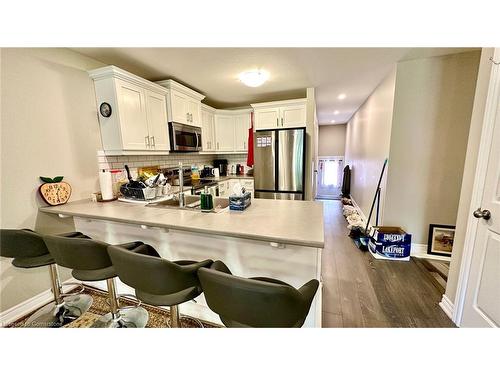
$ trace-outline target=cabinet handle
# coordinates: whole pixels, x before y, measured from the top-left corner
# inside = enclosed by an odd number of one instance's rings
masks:
[[[151,147],[155,147],[155,139],[153,135],[151,138]]]
[[[281,118],[281,125],[283,128],[283,118]]]
[[[189,122],[189,113],[186,113],[186,121]]]
[[[217,151],[219,148],[219,142],[217,142]]]
[[[148,148],[150,147],[150,143],[149,136],[145,136],[145,143]]]
[[[247,150],[246,149],[246,141],[244,141],[244,145],[243,149]]]
[[[277,125],[275,126],[279,127],[279,120],[277,117],[276,120]]]

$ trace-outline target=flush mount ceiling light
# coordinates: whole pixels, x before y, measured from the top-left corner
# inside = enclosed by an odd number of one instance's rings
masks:
[[[335,120],[331,120],[331,122],[333,125],[336,121]]]
[[[346,94],[345,93],[341,93],[343,94],[338,95],[338,99],[341,100],[342,100],[346,98]]]
[[[250,70],[252,71],[247,71],[240,73],[239,78],[240,81],[247,86],[252,87],[256,87],[260,86],[264,83],[266,82],[269,77],[269,73],[267,71],[263,70]]]
[[[336,109],[334,112],[334,115],[338,115],[339,113],[338,109],[337,111]]]

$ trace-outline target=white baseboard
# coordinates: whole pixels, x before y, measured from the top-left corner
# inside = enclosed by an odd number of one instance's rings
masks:
[[[451,261],[451,257],[432,255],[427,253],[427,244],[422,244],[412,243],[411,246],[411,256],[419,258],[421,258],[437,260],[449,262]]]
[[[51,289],[48,289],[18,304],[0,313],[0,327],[6,326],[14,322],[18,319],[38,309],[48,303],[54,299]],[[63,286],[63,292],[66,292],[70,289],[75,287],[73,286]],[[78,280],[72,278],[64,282],[78,283]]]
[[[441,302],[439,302],[439,305],[449,318],[453,321],[454,308],[454,304],[451,301],[447,296],[443,294]]]

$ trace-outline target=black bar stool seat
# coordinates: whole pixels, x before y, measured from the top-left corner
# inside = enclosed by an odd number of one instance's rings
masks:
[[[25,326],[30,327],[39,327],[43,328],[48,327],[54,328],[61,327],[75,320],[88,310],[92,304],[92,299],[89,295],[81,294],[83,287],[80,291],[72,293],[63,293],[56,263],[49,251],[41,235],[29,229],[1,229],[0,234],[0,254],[2,257],[13,258],[12,265],[18,268],[35,268],[45,266],[49,266],[51,284],[51,288],[54,298],[54,302],[46,305],[35,312],[27,319]],[[90,238],[79,232],[70,232],[58,235],[67,238]]]
[[[145,303],[156,306],[170,306],[170,326],[176,328],[181,327],[182,318],[179,313],[178,305],[193,299],[201,294],[202,290],[196,272],[203,267],[209,267],[214,261],[206,260],[199,262],[188,260],[181,260],[172,262],[162,258],[154,248],[148,245],[144,245],[134,252],[130,252],[120,246],[109,246],[108,251],[119,277],[121,281],[135,289],[135,296]],[[201,322],[197,323],[202,326]]]
[[[51,254],[59,265],[72,269],[72,276],[81,281],[99,281],[106,280],[109,297],[110,313],[102,316],[91,326],[95,328],[138,328],[145,327],[148,320],[148,312],[138,304],[134,306],[130,306],[120,307],[118,297],[116,291],[116,284],[115,279],[117,274],[109,256],[107,250],[108,244],[104,242],[87,238],[86,239],[76,238],[67,238],[59,236],[48,235],[43,238]],[[133,251],[144,244],[139,241],[120,245],[127,251]]]
[[[218,314],[225,327],[301,327],[304,323],[319,285],[318,280],[313,279],[308,282],[298,289],[280,280],[264,277],[243,278],[233,275],[227,266],[222,261],[215,261],[210,268],[202,268],[198,270],[198,274],[208,306],[213,311]]]

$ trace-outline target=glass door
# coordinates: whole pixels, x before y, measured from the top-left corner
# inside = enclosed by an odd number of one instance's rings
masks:
[[[323,199],[340,199],[341,195],[342,180],[342,176],[344,165],[344,157],[320,157],[318,165],[317,192],[316,198]]]

